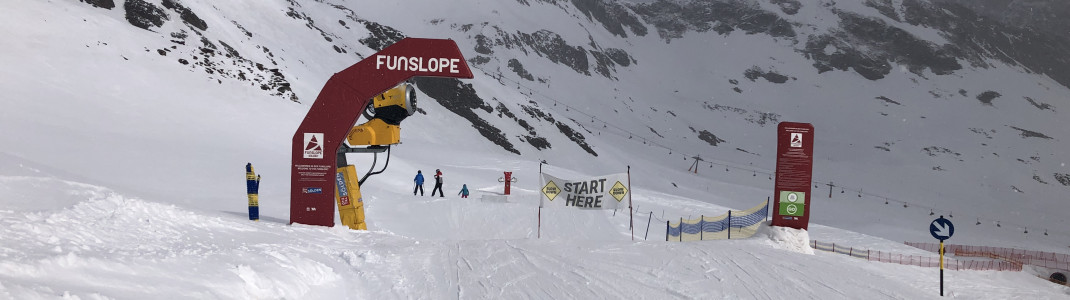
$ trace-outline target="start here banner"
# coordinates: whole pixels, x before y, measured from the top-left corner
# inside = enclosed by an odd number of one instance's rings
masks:
[[[628,195],[628,173],[621,173],[581,179],[563,179],[543,173],[540,177],[541,190],[540,207],[557,208],[602,209],[611,210],[628,206],[621,201]]]

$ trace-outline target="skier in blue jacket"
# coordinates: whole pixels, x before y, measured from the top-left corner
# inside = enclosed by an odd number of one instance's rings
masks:
[[[467,198],[469,195],[469,191],[466,184],[463,184],[462,188],[459,192],[458,195],[462,196],[460,197],[463,198]]]
[[[419,191],[421,196],[424,196],[424,192],[423,188],[424,178],[421,170],[418,170],[418,172],[414,180],[415,185],[414,189],[413,194],[416,195],[417,189]]]

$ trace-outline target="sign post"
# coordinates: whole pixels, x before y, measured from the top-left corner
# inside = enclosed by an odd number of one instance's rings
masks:
[[[944,240],[949,239],[954,233],[954,227],[951,221],[945,218],[941,215],[939,218],[930,223],[929,229],[932,236],[940,241],[940,295],[943,296],[944,292]]]
[[[504,172],[504,177],[501,177],[497,180],[500,182],[504,182],[505,186],[504,187],[504,195],[510,195],[511,189],[511,183],[518,182],[517,178],[511,176],[513,172]]]
[[[811,191],[814,137],[814,128],[812,124],[806,123],[782,122],[778,125],[777,138],[777,150],[776,177],[774,189],[774,199],[779,200],[774,204],[772,225],[806,230],[808,226],[811,196]]]

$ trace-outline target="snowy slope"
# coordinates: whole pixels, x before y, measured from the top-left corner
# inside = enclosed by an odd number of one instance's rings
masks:
[[[281,298],[465,298],[737,298],[780,299],[785,297],[926,299],[938,297],[937,270],[857,260],[833,253],[802,254],[779,233],[762,232],[752,239],[685,243],[628,240],[626,216],[599,212],[580,215],[566,211],[543,211],[547,215],[570,215],[566,218],[544,218],[542,239],[530,238],[535,204],[484,203],[476,199],[432,199],[388,192],[393,202],[370,200],[371,227],[385,229],[360,232],[344,229],[285,224],[285,220],[269,218],[253,223],[236,213],[185,209],[178,206],[127,197],[106,188],[63,180],[42,172],[29,176],[1,176],[0,186],[9,209],[2,210],[0,297],[14,299],[57,298],[101,299],[176,298],[276,299]],[[1065,297],[1070,290],[1037,279],[1027,272],[947,271],[945,294],[970,299],[1051,299]],[[903,244],[817,225],[812,230],[847,241],[914,254]],[[6,201],[14,197],[68,200],[48,208]],[[419,229],[391,223],[396,220],[421,225]],[[448,211],[428,209],[448,202]],[[591,226],[593,222],[617,227]],[[420,209],[396,210],[420,205]]]
[[[1068,90],[1050,78],[994,61],[991,68],[968,68],[950,75],[916,74],[903,67],[874,82],[849,71],[817,72],[792,41],[758,34],[693,32],[667,42],[655,33],[619,37],[568,2],[536,1],[383,2],[379,1],[315,2],[278,1],[236,2],[180,1],[208,25],[197,31],[169,9],[170,19],[151,31],[131,26],[123,10],[126,0],[110,11],[81,2],[0,3],[0,37],[12,41],[0,53],[2,96],[0,147],[1,295],[8,298],[82,297],[141,298],[164,294],[182,298],[364,298],[386,294],[390,298],[668,298],[780,298],[801,294],[816,297],[926,298],[936,296],[935,270],[864,262],[822,253],[808,257],[780,249],[768,239],[677,244],[656,243],[667,220],[748,208],[770,196],[772,161],[776,120],[812,122],[818,130],[814,179],[850,189],[831,198],[815,197],[811,237],[907,252],[901,241],[928,241],[929,206],[938,214],[952,213],[958,228],[952,242],[1067,252],[1065,188],[1051,174],[1065,173],[1066,119],[1058,116]],[[470,81],[489,110],[470,109],[502,132],[520,156],[488,140],[445,102],[420,93],[422,113],[406,120],[389,169],[363,186],[371,232],[361,233],[335,228],[288,226],[289,139],[324,81],[333,73],[376,51],[364,39],[387,25],[410,37],[455,38],[467,58],[491,57]],[[535,239],[536,206],[532,200],[540,159],[554,175],[575,177],[622,172],[631,165],[634,199],[640,211],[655,212],[649,242],[631,243],[625,213],[544,211],[543,239]],[[609,76],[583,74],[530,49],[493,47],[493,54],[479,53],[477,35],[494,36],[495,26],[510,34],[549,30],[571,46],[624,49],[636,63],[616,66]],[[949,292],[969,298],[1059,298],[1068,292],[1024,273],[952,272]],[[466,182],[473,191],[498,192],[501,171],[514,171],[522,198],[515,203],[482,203],[477,192],[470,200],[417,198],[407,195],[415,169],[446,171],[448,197]],[[242,167],[250,161],[261,175],[261,223],[246,223]],[[820,20],[835,17],[820,7],[806,4],[797,15],[781,15],[819,32],[835,26]],[[591,155],[550,121],[524,112],[533,106],[581,134],[599,156]],[[793,77],[781,85],[743,75],[755,66]],[[694,154],[708,159],[698,175],[684,172]],[[931,28],[903,25],[912,33],[940,42]],[[870,7],[840,2],[837,8],[878,16]],[[727,141],[715,147],[697,137],[704,129]],[[529,82],[508,67],[513,57],[534,77]],[[983,91],[1000,90],[991,107],[974,98]],[[524,138],[533,131],[553,147],[541,150]],[[1042,132],[1053,139],[1025,137],[1010,126]],[[499,105],[533,127],[529,130],[502,113]],[[371,159],[350,155],[362,173]],[[1023,97],[1054,105],[1055,110],[1037,108]],[[216,46],[208,56],[203,39]],[[776,115],[764,125],[754,120]]]

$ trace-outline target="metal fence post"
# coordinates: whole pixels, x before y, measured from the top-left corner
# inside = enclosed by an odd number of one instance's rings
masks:
[[[728,239],[731,239],[731,222],[732,212],[730,209],[728,212],[727,223],[728,225],[726,229],[727,229],[728,233]]]
[[[647,238],[649,234],[649,230],[652,218],[652,213],[654,212],[650,212],[650,214],[648,218],[648,224],[645,235],[644,236],[644,240],[647,240]]]
[[[669,237],[670,223],[667,219],[666,222],[666,230],[665,241],[668,241]]]
[[[700,220],[699,224],[700,232],[700,241],[703,240],[704,240],[704,215],[700,215]]]

